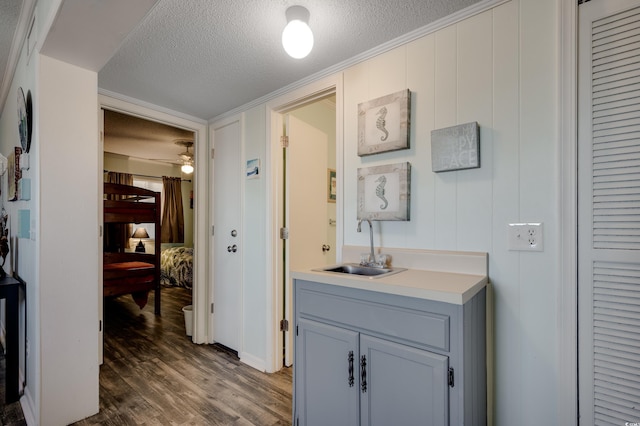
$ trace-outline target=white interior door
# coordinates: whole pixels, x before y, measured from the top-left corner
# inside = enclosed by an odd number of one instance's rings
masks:
[[[222,127],[214,129],[213,137],[215,148],[214,169],[214,188],[213,205],[215,233],[213,237],[214,275],[213,296],[214,310],[213,319],[214,341],[234,350],[239,351],[239,327],[241,315],[242,263],[241,230],[241,182],[243,171],[241,164],[241,140],[240,123],[235,121]]]
[[[292,283],[289,271],[299,269],[318,267],[325,265],[330,257],[322,247],[328,245],[327,230],[329,226],[327,210],[327,176],[328,138],[326,134],[289,114],[288,120],[289,142],[287,165],[288,207],[288,222],[289,234],[287,254],[288,258],[286,300],[286,318],[292,325]],[[285,365],[292,365],[293,330],[285,335]]]
[[[578,272],[579,382],[580,425],[628,424],[640,421],[640,146],[640,0],[592,0],[579,7],[579,126],[578,135],[579,169],[578,184],[579,268]]]

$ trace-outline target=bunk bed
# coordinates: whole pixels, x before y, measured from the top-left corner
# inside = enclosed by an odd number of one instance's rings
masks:
[[[156,315],[160,315],[161,308],[160,283],[160,237],[161,233],[160,210],[160,193],[137,187],[126,185],[110,183],[104,183],[104,218],[103,281],[103,297],[110,297],[131,294],[135,302],[141,309],[147,304],[149,291],[154,290],[154,309]],[[131,233],[128,225],[134,223],[153,223],[155,232],[154,245],[154,253],[147,253],[137,252],[127,248],[127,243]]]

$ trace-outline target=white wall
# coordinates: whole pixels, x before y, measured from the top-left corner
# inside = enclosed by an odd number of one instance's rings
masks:
[[[258,179],[245,180],[244,184],[243,251],[243,265],[246,265],[243,272],[242,310],[245,316],[243,320],[241,359],[248,360],[255,366],[262,364],[263,368],[267,357],[266,350],[269,322],[267,321],[266,300],[271,293],[270,284],[266,274],[267,266],[266,262],[270,259],[270,254],[265,251],[267,231],[265,217],[267,201],[267,179],[268,167],[266,153],[265,135],[266,131],[265,115],[265,106],[259,106],[244,113],[244,123],[250,123],[244,127],[243,163],[251,159],[260,158],[262,176]]]
[[[384,222],[374,225],[376,242],[382,246],[489,252],[489,273],[494,292],[495,374],[495,425],[555,424],[557,393],[551,385],[555,381],[557,358],[556,298],[559,274],[557,229],[558,224],[557,126],[556,1],[523,1],[510,2],[353,67],[344,73],[345,101],[345,245],[366,245],[366,236],[355,232],[357,204],[348,200],[355,199],[357,168],[408,161],[412,164],[411,222]],[[405,88],[412,91],[411,146],[408,150],[359,159],[354,141],[357,133],[357,104]],[[481,168],[436,174],[431,171],[430,130],[477,120],[481,130]],[[545,227],[545,251],[541,253],[509,252],[506,243],[507,223],[521,221],[542,221]]]
[[[18,210],[30,210],[31,230],[36,233],[39,214],[39,200],[37,196],[39,189],[39,141],[38,128],[34,122],[30,156],[31,168],[23,171],[23,177],[31,179],[31,200],[7,202],[8,183],[7,174],[0,177],[0,203],[10,216],[10,252],[5,261],[4,268],[7,273],[16,272],[26,283],[27,305],[20,308],[20,376],[25,377],[25,368],[29,373],[26,377],[25,397],[32,405],[40,398],[37,391],[39,384],[39,348],[38,307],[39,303],[37,273],[35,266],[37,262],[37,242],[28,238],[17,238],[18,220]],[[38,97],[36,93],[36,69],[37,55],[32,56],[29,65],[23,48],[18,62],[16,72],[0,117],[0,153],[6,157],[17,146],[21,145],[18,131],[17,100],[17,91],[20,86],[26,98],[28,91],[32,93],[34,115],[37,115]],[[25,325],[23,321],[24,308],[28,319],[26,326],[26,335],[29,340],[30,352],[25,364],[24,339]],[[4,309],[0,317],[4,329]]]
[[[344,164],[342,190],[344,194],[344,244],[367,246],[367,235],[356,232],[357,168],[408,161],[412,164],[411,189],[411,220],[407,222],[378,222],[374,225],[376,246],[489,252],[489,276],[493,290],[493,323],[488,324],[493,333],[492,360],[495,368],[490,373],[490,390],[495,405],[489,410],[495,425],[526,425],[557,424],[558,414],[557,370],[558,366],[557,296],[560,285],[559,244],[559,149],[557,109],[558,95],[558,0],[513,0],[351,67],[343,72],[344,96]],[[412,91],[411,149],[361,158],[357,156],[357,104],[407,88]],[[481,168],[436,174],[431,171],[430,131],[436,129],[477,120],[481,129]],[[258,229],[257,212],[270,208],[258,188],[247,188],[245,214],[256,226],[256,251],[248,254],[244,264],[251,265],[250,275],[272,290],[262,267],[265,254],[259,249],[268,230]],[[544,252],[517,252],[508,250],[506,239],[508,222],[539,221],[544,223]],[[247,114],[245,122],[245,150],[263,155],[255,140],[268,144],[268,135],[263,134],[264,123],[260,114]],[[264,317],[246,309],[245,333]],[[263,297],[263,290],[256,289],[257,297]]]
[[[39,268],[38,272],[41,350],[39,423],[49,425],[67,424],[98,412],[98,304],[102,302],[99,279],[99,261],[100,252],[97,190],[102,183],[102,173],[96,166],[102,153],[98,148],[98,117],[97,74],[41,55],[38,73],[39,91],[39,132],[43,136],[40,141],[40,197]]]

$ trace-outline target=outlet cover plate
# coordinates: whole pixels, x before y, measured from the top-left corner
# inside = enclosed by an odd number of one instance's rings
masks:
[[[526,251],[544,251],[543,229],[543,225],[540,221],[536,223],[510,223],[508,227],[508,246],[509,250]]]

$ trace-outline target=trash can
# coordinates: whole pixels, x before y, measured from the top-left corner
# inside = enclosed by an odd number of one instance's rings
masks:
[[[193,320],[193,312],[192,305],[188,305],[184,307],[183,306],[182,310],[184,314],[185,325],[186,335],[188,336],[192,336]]]

